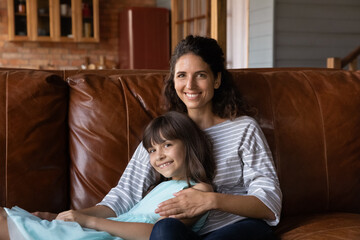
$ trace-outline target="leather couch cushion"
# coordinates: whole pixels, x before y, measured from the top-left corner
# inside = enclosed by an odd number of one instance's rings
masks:
[[[282,240],[289,240],[287,239],[296,240],[324,240],[322,239],[331,240],[339,240],[360,239],[360,214],[344,213],[328,213],[326,214],[322,214],[306,216],[302,216],[285,219],[281,222],[276,232],[280,236]]]

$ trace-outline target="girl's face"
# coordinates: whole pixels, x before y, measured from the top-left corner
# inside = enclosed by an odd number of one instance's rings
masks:
[[[211,103],[214,93],[214,89],[216,89],[220,86],[221,80],[221,74],[219,73],[216,80],[208,64],[202,60],[202,58],[192,53],[188,53],[180,57],[175,65],[174,80],[174,84],[176,92],[179,97],[184,103],[189,111],[197,109],[198,110],[205,111],[212,110],[212,103]]]
[[[153,146],[146,150],[148,150],[150,157],[150,162],[153,168],[162,175],[167,178],[170,178],[174,180],[184,180],[186,175],[185,162],[185,147],[181,140],[165,140],[163,143],[151,145]]]

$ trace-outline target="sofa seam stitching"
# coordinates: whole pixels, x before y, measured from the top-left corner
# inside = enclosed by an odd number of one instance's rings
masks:
[[[330,206],[330,195],[329,178],[328,163],[327,150],[327,145],[325,135],[324,119],[323,112],[321,107],[319,98],[317,93],[313,85],[307,76],[302,70],[301,73],[305,78],[312,90],[316,98],[316,102],[319,110],[319,112],[321,119],[321,123],[322,135],[324,146],[324,154],[326,174],[326,183],[327,187],[326,192],[327,193],[326,200],[326,210],[329,210]]]
[[[129,130],[130,132],[129,125],[129,111],[128,100],[125,91],[125,87],[122,79],[120,75],[119,77],[119,81],[122,87],[123,91],[124,98],[125,102],[126,116],[126,126],[127,133],[126,131],[127,141],[127,148],[128,162],[130,159],[130,141]]]
[[[275,120],[275,114],[273,96],[273,91],[271,87],[271,85],[268,79],[263,76],[263,77],[267,84],[269,89],[270,95],[270,104],[271,108],[272,116],[271,116],[274,127],[275,149],[276,147],[276,165],[278,177],[281,178],[278,174],[282,172],[281,171],[280,156],[278,150],[278,143],[279,145],[277,130],[276,132],[277,127],[277,123]],[[273,154],[274,156],[274,153]]]

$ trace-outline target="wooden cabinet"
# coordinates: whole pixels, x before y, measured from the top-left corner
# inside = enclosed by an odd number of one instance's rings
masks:
[[[169,10],[164,8],[142,7],[128,7],[121,10],[119,14],[119,67],[122,69],[169,69],[170,51],[170,14]]]
[[[99,0],[8,0],[8,18],[9,40],[14,41],[49,41],[72,42],[99,42]]]

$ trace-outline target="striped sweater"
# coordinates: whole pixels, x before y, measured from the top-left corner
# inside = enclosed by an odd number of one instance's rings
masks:
[[[266,220],[268,224],[274,226],[279,222],[280,218],[282,196],[271,153],[264,136],[258,124],[250,117],[244,116],[232,120],[228,120],[204,130],[212,140],[215,160],[217,169],[214,183],[216,192],[237,195],[250,195],[255,196],[274,212],[276,219],[272,221]],[[118,215],[128,211],[142,198],[143,194],[154,181],[154,171],[149,162],[149,155],[140,143],[121,178],[117,186],[112,189],[98,205],[104,205],[109,207]],[[219,211],[211,210],[206,223],[199,233],[204,234],[215,230],[245,218],[241,216]]]

